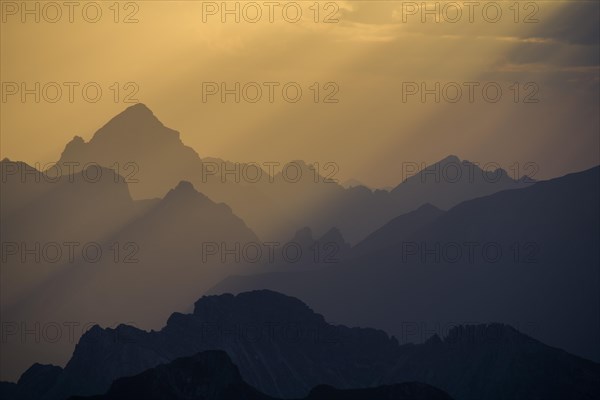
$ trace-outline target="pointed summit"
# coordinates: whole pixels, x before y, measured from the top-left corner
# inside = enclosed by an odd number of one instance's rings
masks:
[[[426,340],[425,344],[427,345],[434,346],[443,345],[443,341],[437,333],[436,333],[428,339]]]
[[[145,104],[141,103],[137,103],[129,107],[124,111],[123,110],[122,114],[128,113],[132,113],[145,114],[153,116],[152,112]]]
[[[133,198],[150,198],[161,197],[182,180],[193,180],[194,173],[201,170],[201,160],[196,152],[181,141],[179,132],[164,126],[161,122],[146,105],[140,103],[130,106],[112,118],[92,135],[88,142],[77,136],[65,147],[58,164],[70,162],[79,170],[88,163],[93,163],[110,168],[118,168],[120,173],[139,183],[130,186]]]
[[[176,187],[176,189],[193,190],[194,188],[192,184],[188,181],[183,180],[179,182],[179,183]]]
[[[195,189],[191,182],[187,181],[180,181],[178,185],[174,188],[174,191],[181,193],[193,194],[198,193]]]
[[[90,142],[101,140],[105,137],[111,137],[116,134],[120,136],[134,136],[138,137],[151,136],[156,136],[157,133],[163,133],[164,126],[147,106],[141,103],[139,103],[129,107],[114,117],[96,133]],[[177,132],[177,137],[180,135]]]
[[[306,227],[299,229],[295,234],[292,240],[297,243],[308,244],[312,244],[314,241],[312,230],[310,227]]]
[[[204,201],[209,200],[205,195],[197,191],[192,184],[188,181],[180,181],[175,188],[171,189],[166,195],[164,199],[165,202],[185,200]]]
[[[127,116],[131,117],[135,116],[140,117],[144,117],[149,118],[147,117],[155,118],[153,113],[145,104],[141,103],[137,103],[127,108],[115,117],[116,118],[120,116]]]
[[[343,236],[340,231],[337,227],[333,227],[323,235],[319,240],[320,241],[324,243],[333,242],[340,244],[344,244],[345,242]]]
[[[325,257],[326,260],[330,262],[336,261],[345,256],[349,252],[351,248],[350,244],[346,242],[340,230],[336,227],[333,227],[323,235],[317,242],[322,246],[325,251],[329,251],[333,250],[335,254],[330,254],[330,257]]]
[[[71,141],[67,143],[62,153],[61,152],[61,157],[60,161],[71,161],[74,159],[78,158],[81,153],[85,152],[86,148],[86,144],[84,140],[81,136],[75,135]]]
[[[460,158],[458,156],[454,155],[448,155],[448,156],[438,162],[437,164],[441,164],[456,163],[460,164],[461,162]]]
[[[138,103],[129,107],[113,118],[113,120],[132,120],[138,122],[157,123],[161,126],[163,126],[153,113],[144,103]]]

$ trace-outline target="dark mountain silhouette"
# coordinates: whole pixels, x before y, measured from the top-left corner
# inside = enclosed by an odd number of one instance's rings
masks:
[[[90,162],[96,163],[110,168],[116,163],[131,174],[131,178],[140,181],[130,188],[136,198],[146,198],[161,197],[181,180],[191,180],[195,171],[200,170],[200,160],[197,153],[191,148],[184,145],[180,139],[179,132],[165,127],[144,104],[135,104],[113,118],[96,132],[88,142],[77,136],[67,144],[59,160],[59,164],[74,163],[81,167]],[[134,167],[127,168],[127,163],[133,163]],[[147,189],[152,186],[152,191]]]
[[[331,391],[340,398],[360,398],[361,391],[338,392],[326,387],[317,388],[309,395],[311,388],[323,384],[345,389],[355,389],[418,381],[438,387],[457,399],[596,398],[600,393],[600,365],[547,346],[503,324],[456,326],[442,339],[436,336],[424,344],[399,346],[397,340],[378,330],[331,325],[299,300],[277,293],[263,290],[239,294],[203,297],[196,302],[193,314],[172,314],[163,330],[146,332],[124,324],[114,329],[93,328],[81,338],[70,361],[55,381],[57,383],[40,399],[61,399],[74,395],[97,395],[110,390],[116,395],[122,390],[145,386],[157,376],[165,377],[161,382],[172,382],[175,386],[153,386],[158,391],[178,387],[183,391],[192,390],[196,382],[206,382],[205,388],[225,389],[220,384],[236,381],[231,364],[221,356],[216,357],[226,366],[217,369],[224,375],[199,374],[193,379],[187,367],[180,371],[179,366],[194,367],[194,358],[149,370],[161,364],[209,350],[224,350],[238,368],[243,381],[270,397],[324,399]],[[401,388],[380,388],[374,393],[403,393]],[[137,377],[119,381],[109,389],[112,382],[119,378],[142,373]],[[191,386],[178,386],[187,381]]]
[[[18,311],[38,297],[44,289],[69,293],[77,288],[56,289],[51,282],[56,281],[60,282],[68,269],[68,260],[72,257],[81,260],[83,245],[102,242],[142,213],[144,208],[131,199],[126,182],[111,170],[94,168],[69,175],[67,170],[47,175],[24,163],[18,163],[5,159],[0,164],[3,174],[0,191],[0,235],[2,239],[0,278],[0,308],[3,323],[20,326],[21,321],[46,321],[45,316],[57,312],[47,308],[49,303],[41,301],[32,313]],[[3,341],[0,368],[3,378],[10,376],[15,378],[37,358],[33,351],[24,350],[44,346],[41,340],[19,340],[17,335]],[[42,361],[57,363],[56,354],[61,352],[60,345],[50,345],[46,344],[46,356],[50,358]],[[69,343],[69,349],[64,351],[63,361],[72,349],[73,343]],[[32,328],[35,323],[31,322],[27,328]],[[105,254],[110,253],[109,249],[105,247]]]
[[[137,375],[116,380],[105,395],[89,397],[72,397],[71,400],[80,399],[111,400],[141,398],[148,400],[180,400],[191,399],[214,400],[228,400],[232,399],[247,400],[264,400],[275,399],[259,392],[243,381],[238,369],[224,351],[207,351],[190,357],[180,358],[168,363],[147,370]]]
[[[184,181],[171,190],[142,216],[131,223],[120,231],[118,237],[123,240],[132,239],[145,244],[145,254],[140,254],[142,262],[181,264],[192,264],[200,266],[207,263],[211,260],[218,260],[218,264],[223,264],[220,257],[202,259],[203,245],[210,242],[220,246],[224,243],[254,243],[260,240],[247,226],[243,220],[235,215],[229,206],[223,203],[216,203],[203,194],[195,190],[192,184]],[[230,257],[225,261],[235,259]]]
[[[299,161],[277,166],[271,178],[265,165],[237,163],[214,158],[201,158],[193,150],[182,143],[177,132],[165,127],[144,104],[136,104],[115,117],[95,133],[88,143],[77,137],[66,146],[59,163],[76,162],[83,166],[86,162],[95,162],[108,167],[118,165],[123,168],[130,162],[137,167],[129,170],[139,182],[131,185],[132,194],[136,199],[160,197],[182,180],[189,181],[200,191],[215,201],[227,203],[263,240],[282,240],[291,236],[299,227],[310,226],[317,235],[322,235],[333,226],[337,227],[351,243],[355,243],[394,217],[413,210],[426,203],[445,209],[466,200],[502,190],[527,186],[527,182],[513,180],[502,170],[486,173],[476,166],[452,156],[407,179],[390,192],[383,190],[371,190],[363,186],[355,186],[347,189],[335,182],[335,178],[322,177],[330,172]],[[278,160],[262,160],[266,163]]]
[[[326,385],[319,386],[313,390],[305,400],[407,400],[451,400],[451,397],[442,391],[426,384],[412,382],[399,384],[378,386],[374,388],[340,390]]]
[[[516,184],[524,187],[527,182],[534,183],[533,179],[526,177],[516,181],[508,175],[506,171],[500,168],[491,170],[484,165],[485,171],[476,164],[468,161],[461,161],[456,155],[451,155],[436,163],[426,167],[414,175],[409,177],[391,191],[392,195],[402,200],[404,205],[407,210],[415,209],[424,203],[424,199],[428,199],[431,204],[442,209],[448,209],[468,199],[486,196],[505,189],[514,188]]]
[[[19,327],[22,321],[28,321],[27,329],[54,323],[64,330],[66,325],[78,320],[79,327],[72,338],[62,334],[58,342],[42,340],[19,340],[19,334],[10,336],[2,346],[2,378],[16,377],[34,361],[57,363],[66,362],[81,332],[81,326],[91,322],[112,325],[117,321],[128,321],[128,315],[136,315],[135,325],[157,329],[173,310],[185,310],[201,290],[207,289],[232,272],[243,272],[241,264],[221,262],[220,253],[209,259],[203,260],[203,244],[212,242],[223,248],[233,248],[236,243],[256,242],[259,238],[224,204],[217,204],[194,189],[190,183],[182,182],[161,199],[140,202],[131,200],[126,183],[110,169],[103,169],[99,181],[90,180],[85,171],[62,177],[60,181],[52,183],[38,171],[26,166],[28,174],[24,181],[19,174],[7,176],[2,188],[2,200],[16,207],[7,213],[2,206],[2,267],[0,274],[2,320]],[[162,300],[148,308],[148,302],[155,298]],[[90,254],[95,258],[92,262],[84,254]],[[41,361],[35,352],[45,354]],[[91,253],[83,253],[84,248],[92,249]],[[36,183],[34,172],[40,177]]]
[[[138,398],[149,400],[163,400],[167,399],[178,400],[194,399],[211,400],[277,400],[259,392],[244,382],[237,368],[225,352],[219,351],[207,351],[191,357],[180,358],[168,364],[163,364],[135,376],[122,378],[115,381],[105,395],[86,397],[72,397],[71,400],[116,400]],[[448,395],[428,385],[416,383],[399,384],[366,389],[342,390],[323,385],[314,388],[304,400],[393,400],[451,400]]]
[[[513,325],[549,344],[593,360],[600,360],[599,288],[599,258],[597,247],[599,240],[599,167],[538,183],[523,189],[505,191],[461,203],[409,235],[397,234],[393,223],[383,228],[354,248],[358,250],[365,247],[376,249],[324,270],[284,272],[228,278],[210,293],[235,293],[260,288],[267,288],[305,299],[339,322],[356,325],[377,327],[393,333],[401,342],[422,341],[449,326],[464,323],[502,322]]]
[[[67,144],[58,163],[60,165],[73,164],[81,167],[91,162],[109,167],[118,166],[129,181],[135,182],[130,185],[130,189],[135,199],[161,198],[181,181],[189,181],[201,192],[217,202],[226,200],[244,220],[252,222],[252,218],[248,219],[248,203],[253,204],[265,203],[267,199],[252,186],[242,190],[238,189],[235,174],[221,174],[221,170],[233,170],[244,165],[213,158],[204,163],[193,149],[183,144],[177,131],[165,127],[144,104],[135,104],[113,118],[96,132],[87,143],[80,137],[76,137]],[[267,171],[261,171],[261,179],[268,179]],[[268,214],[260,214],[264,220]],[[216,174],[211,172],[216,167]]]
[[[48,237],[61,238],[77,238],[83,240],[109,233],[133,213],[134,204],[129,193],[128,187],[124,180],[111,169],[91,166],[88,169],[68,175],[66,170],[59,172],[53,171],[52,175],[45,174],[22,162],[15,162],[5,159],[0,164],[3,174],[1,195],[2,207],[1,213],[3,240],[40,240]]]
[[[17,384],[13,382],[7,382],[3,381],[1,382],[0,383],[0,398],[7,400],[13,400],[17,399]]]
[[[371,189],[369,186],[364,184],[356,179],[352,178],[351,179],[345,180],[346,181],[340,183],[344,188],[348,188],[360,186],[367,187],[365,188]]]
[[[250,183],[233,174],[203,174],[210,165],[237,171],[250,165],[202,157],[182,143],[177,132],[165,127],[145,105],[135,105],[112,119],[86,143],[79,137],[67,145],[59,163],[64,172],[75,161],[75,173],[53,183],[51,170],[40,172],[23,163],[2,160],[1,230],[5,257],[4,243],[94,242],[104,247],[131,245],[92,264],[77,256],[75,262],[20,262],[18,252],[1,268],[2,323],[30,322],[63,325],[75,321],[115,327],[115,321],[127,323],[114,329],[95,328],[84,335],[66,368],[34,366],[23,375],[23,384],[1,384],[2,395],[55,399],[73,394],[102,394],[116,378],[142,372],[169,361],[215,348],[228,351],[245,381],[268,396],[304,397],[317,385],[324,384],[345,390],[422,380],[461,398],[522,398],[562,396],[594,397],[596,365],[542,345],[528,345],[520,333],[503,327],[501,345],[466,345],[454,352],[446,342],[448,326],[502,322],[579,356],[600,361],[600,306],[598,302],[599,260],[598,168],[530,186],[529,179],[514,180],[502,169],[487,174],[472,163],[450,156],[405,180],[391,191],[369,189],[361,185],[347,188],[329,180],[314,166],[298,160],[291,163],[302,178],[292,183],[282,171]],[[264,295],[266,301],[245,297],[246,306],[231,296],[215,301],[218,313],[204,306],[202,313],[172,315],[163,330],[147,332],[141,329],[158,329],[172,311],[185,312],[195,297],[231,274],[212,293],[270,288],[308,300],[341,324],[378,327],[396,335],[401,343],[424,342],[436,332],[441,336],[418,346],[400,346],[380,330],[334,327],[278,296]],[[225,249],[258,241],[293,237],[304,249],[319,248],[319,263],[309,262],[314,253],[306,250],[296,268],[281,268],[286,260],[268,266],[269,273],[251,276],[265,265],[234,261],[222,251],[205,261],[207,242]],[[18,334],[2,345],[2,375],[15,377],[35,360],[65,365],[74,342],[20,340]],[[534,383],[529,392],[522,387],[521,373]],[[488,245],[503,252],[490,262]],[[315,389],[320,394],[337,390],[323,386]],[[263,341],[245,337],[258,330]],[[460,369],[447,371],[447,358]],[[340,249],[322,249],[330,242]],[[123,262],[132,255],[136,262]]]
[[[235,296],[230,295],[205,297],[196,302],[193,314],[173,313],[162,330],[147,332],[125,325],[106,330],[95,327],[82,337],[56,386],[48,393],[47,398],[61,398],[71,394],[91,395],[105,392],[112,381],[119,377],[136,374],[161,363],[207,350],[217,349],[227,351],[239,368],[245,381],[268,395],[283,397],[296,397],[305,395],[316,385],[326,383],[342,388],[367,386],[379,378],[381,373],[393,365],[398,345],[383,332],[370,329],[336,327],[328,324],[299,300],[268,291],[259,291]]]
[[[402,215],[395,218],[374,232],[369,235],[362,241],[352,248],[352,255],[357,256],[374,253],[385,249],[408,238],[425,227],[443,214],[443,211],[428,203],[423,205],[416,210]]]
[[[510,326],[499,324],[459,326],[452,328],[443,339],[436,335],[420,346],[404,346],[400,361],[383,381],[388,383],[396,382],[399,378],[421,381],[442,388],[458,399],[557,399],[591,399],[600,395],[600,364],[578,358],[558,349],[551,348],[536,340],[519,332]]]
[[[57,379],[62,372],[62,368],[52,365],[44,365],[36,363],[24,372],[16,384],[4,382],[0,383],[0,397],[5,400],[36,400],[42,397],[50,388],[56,384]]]
[[[289,240],[281,244],[281,249],[275,253],[275,257],[269,258],[265,257],[265,261],[271,269],[279,270],[296,268],[301,269],[305,269],[313,267],[320,267],[341,262],[350,252],[351,245],[346,242],[340,230],[335,227],[326,232],[320,238],[314,239],[311,228],[305,227],[296,232],[296,234]],[[254,270],[253,273],[261,272],[258,270]]]

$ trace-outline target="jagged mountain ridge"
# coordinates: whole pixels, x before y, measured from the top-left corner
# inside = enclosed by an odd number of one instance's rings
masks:
[[[397,218],[408,222],[399,226],[393,221],[372,234],[365,242],[353,247],[356,256],[326,270],[282,272],[240,277],[229,277],[209,293],[236,293],[259,288],[270,289],[305,299],[341,323],[377,327],[396,335],[402,342],[406,342],[406,325],[419,326],[410,341],[422,341],[427,338],[420,324],[428,328],[468,322],[502,322],[513,325],[549,344],[590,359],[600,360],[600,349],[597,339],[600,334],[598,295],[598,251],[600,217],[597,205],[600,201],[598,186],[600,167],[541,182],[520,190],[509,190],[464,202],[428,221],[424,218],[411,227],[409,215]],[[492,251],[500,248],[500,257]],[[489,254],[483,252],[484,247],[491,249]],[[374,251],[359,252],[365,247]],[[337,293],[333,300],[329,293]]]
[[[261,290],[237,295],[206,296],[196,301],[193,314],[173,314],[161,331],[146,332],[124,324],[114,329],[93,328],[81,338],[69,363],[55,381],[55,385],[40,399],[61,399],[73,395],[92,395],[106,392],[114,380],[124,376],[131,376],[181,357],[189,357],[206,350],[224,350],[238,367],[244,381],[267,395],[285,398],[304,397],[317,385],[326,384],[342,389],[370,387],[415,381],[420,381],[446,391],[458,400],[478,398],[495,399],[513,398],[518,399],[543,397],[548,399],[581,398],[592,398],[600,393],[600,365],[547,346],[505,325],[497,324],[453,327],[442,339],[436,337],[421,345],[399,345],[397,340],[378,330],[331,325],[302,302],[294,298],[270,291]]]
[[[141,397],[147,400],[162,400],[166,399],[179,400],[199,399],[206,400],[278,400],[272,397],[264,395],[245,383],[242,379],[237,368],[224,351],[207,351],[190,357],[180,358],[168,364],[163,364],[135,376],[117,379],[105,395],[89,397],[73,397],[69,400],[109,400],[128,399]],[[303,400],[430,400],[452,400],[447,394],[428,385],[413,382],[366,389],[340,390],[323,384],[313,389]]]
[[[87,143],[78,138],[68,143],[58,163],[77,162],[81,164],[92,161],[104,166],[135,164],[138,169],[134,177],[140,181],[130,188],[135,198],[161,197],[181,180],[190,181],[198,190],[214,200],[228,204],[264,240],[288,238],[300,227],[309,226],[320,236],[335,225],[351,243],[355,243],[392,218],[415,209],[428,202],[444,210],[467,199],[485,195],[502,190],[527,186],[528,182],[512,180],[505,171],[486,172],[470,163],[451,156],[407,179],[391,191],[379,190],[372,191],[363,186],[347,188],[321,175],[328,174],[301,161],[281,164],[271,171],[267,164],[278,160],[265,160],[252,164],[238,163],[212,158],[200,158],[197,153],[182,143],[177,132],[165,127],[144,104],[136,104],[115,117],[93,135]],[[460,170],[460,179],[447,179],[447,170]],[[296,181],[298,172],[301,178]]]
[[[108,325],[127,320],[128,315],[136,314],[138,327],[159,327],[173,310],[183,310],[197,297],[197,293],[210,287],[235,269],[239,272],[243,265],[222,262],[218,255],[204,259],[203,244],[213,243],[230,248],[237,243],[259,242],[257,236],[227,205],[216,203],[196,190],[190,183],[181,182],[162,199],[135,201],[130,196],[127,182],[113,170],[97,167],[55,179],[26,164],[3,160],[0,165],[7,174],[1,190],[2,201],[1,230],[3,243],[0,276],[2,321],[36,321],[42,326],[55,323],[63,327],[71,321],[91,321]],[[2,347],[1,370],[4,378],[15,378],[34,361],[57,363],[66,362],[82,330],[78,329],[71,340],[60,340],[57,344],[40,341],[20,341],[12,337]],[[147,300],[159,295],[165,299],[151,308],[147,308]],[[36,352],[44,354],[45,359],[37,359]]]

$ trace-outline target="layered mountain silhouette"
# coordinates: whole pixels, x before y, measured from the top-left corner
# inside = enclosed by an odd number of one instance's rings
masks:
[[[281,244],[280,250],[274,253],[274,257],[269,258],[265,257],[264,261],[269,270],[294,269],[301,269],[305,270],[312,267],[321,267],[339,263],[350,254],[351,245],[345,239],[339,229],[333,227],[319,238],[315,239],[311,227],[304,227],[296,232],[296,234],[289,240]],[[262,272],[255,269],[253,273]]]
[[[36,363],[30,367],[27,371],[23,373],[17,383],[0,382],[0,398],[8,400],[33,400],[41,398],[56,382],[62,372],[62,368],[52,365],[44,365]]]
[[[404,214],[393,219],[377,230],[369,235],[355,246],[351,249],[352,256],[356,256],[368,254],[374,254],[379,251],[384,250],[396,244],[408,239],[417,232],[429,225],[436,219],[443,214],[443,211],[428,203],[426,203],[414,211]]]
[[[93,399],[100,400],[141,398],[149,400],[176,399],[190,399],[223,400],[233,399],[250,400],[266,400],[274,399],[259,392],[244,382],[237,368],[225,352],[221,351],[207,351],[190,357],[180,358],[168,363],[147,370],[137,375],[116,380],[105,395],[89,397],[74,397],[70,399]]]
[[[511,324],[549,344],[590,359],[600,360],[600,329],[598,296],[599,258],[597,247],[599,240],[599,167],[592,169],[537,183],[527,188],[506,191],[464,202],[442,214],[429,205],[388,223],[353,248],[355,257],[324,270],[283,272],[228,278],[210,293],[241,292],[258,288],[267,288],[302,298],[339,322],[384,329],[398,337],[401,342],[422,341],[449,326],[470,322],[502,322]]]
[[[207,351],[191,357],[181,358],[170,363],[158,366],[133,377],[127,377],[116,380],[105,395],[88,397],[72,397],[71,400],[83,399],[110,400],[140,398],[161,400],[168,399],[179,400],[192,399],[215,400],[277,400],[272,397],[264,395],[245,383],[242,379],[237,368],[224,351]],[[405,383],[366,389],[341,390],[324,385],[314,388],[304,400],[371,400],[375,399],[414,400],[451,400],[448,395],[428,385],[417,383]]]
[[[430,203],[442,209],[447,209],[469,199],[485,196],[503,190],[518,187],[523,187],[528,183],[535,182],[530,178],[525,176],[517,181],[510,177],[506,171],[500,168],[492,170],[482,169],[476,164],[466,161],[461,161],[457,156],[451,155],[436,163],[424,168],[416,174],[407,178],[399,185],[391,190],[391,194],[402,201],[408,210],[415,209],[425,203],[424,199],[430,199]]]
[[[298,161],[289,164],[302,178],[290,183],[290,173],[284,165],[271,176],[264,170],[257,182],[249,182],[234,174],[220,172],[244,169],[247,165],[208,157],[201,159],[196,152],[182,143],[177,132],[164,126],[145,105],[139,104],[127,109],[98,130],[87,143],[78,137],[67,145],[57,165],[45,171],[37,171],[34,167],[7,159],[2,161],[2,232],[4,265],[2,272],[2,308],[4,320],[48,323],[90,320],[110,325],[136,314],[138,326],[155,329],[172,310],[185,308],[201,290],[211,287],[231,273],[248,274],[266,270],[295,269],[336,265],[350,255],[349,245],[403,212],[421,206],[418,196],[407,201],[384,190],[373,191],[361,186],[346,189],[322,176],[314,166]],[[239,256],[242,251],[272,240],[285,245],[290,240],[301,243],[302,255],[297,260],[291,247],[286,258],[278,248],[273,263],[265,248],[257,263]],[[25,367],[38,359],[20,343],[4,352],[2,374],[15,378]],[[25,347],[44,348],[45,362],[65,363],[73,343],[60,344],[26,343]],[[494,185],[472,181],[468,197],[507,187],[518,188],[527,184],[504,178]],[[459,198],[442,194],[456,186],[424,180],[422,185],[443,188],[441,192],[425,191],[433,199],[422,199],[422,203],[445,199],[442,204],[447,205]],[[86,245],[101,249],[104,256],[90,264],[81,253]],[[147,308],[146,299],[161,294],[172,293],[152,308]],[[458,159],[450,157],[437,166],[441,172]],[[297,237],[300,227],[309,227],[310,238]],[[415,185],[415,176],[400,185]],[[77,246],[74,254],[65,244]],[[19,362],[12,370],[5,365]],[[215,166],[222,171],[210,173]]]
[[[114,329],[93,328],[81,338],[69,363],[57,376],[54,370],[46,372],[45,379],[54,383],[39,399],[61,399],[76,395],[107,395],[99,398],[123,398],[135,390],[169,394],[216,398],[229,390],[239,390],[240,396],[261,396],[252,387],[268,396],[282,398],[333,399],[365,399],[367,395],[384,396],[371,398],[405,398],[391,396],[405,394],[410,398],[446,398],[442,392],[421,384],[401,384],[416,381],[437,387],[457,399],[532,399],[596,398],[600,393],[600,365],[547,346],[508,326],[499,324],[460,326],[454,327],[442,338],[436,336],[422,345],[399,345],[396,339],[379,330],[331,325],[301,301],[278,293],[263,290],[239,294],[204,297],[197,301],[192,314],[172,314],[163,330],[146,332],[124,324]],[[12,388],[13,392],[25,392],[27,386],[24,379]],[[221,352],[201,353],[210,350],[226,351],[231,360]],[[318,385],[326,385],[349,391]]]
[[[110,169],[95,166],[70,174],[68,169],[54,170],[44,173],[25,163],[3,159],[0,163],[3,178],[1,195],[2,207],[0,217],[2,221],[2,231],[4,240],[41,240],[50,237],[56,239],[77,237],[84,240],[108,234],[132,215],[135,204],[129,193],[128,186],[120,176]]]
[[[319,386],[312,390],[308,397],[304,400],[369,400],[373,399],[392,400],[407,400],[411,399],[418,400],[449,400],[452,398],[442,391],[426,384],[412,382],[399,384],[389,385],[384,385],[373,388],[357,389],[345,389],[347,390],[336,389],[330,386],[324,385]]]
[[[38,337],[43,326],[55,324],[62,328],[76,320],[80,327],[71,336],[64,334],[57,343],[43,340],[20,340],[20,334],[12,335],[2,344],[2,376],[16,376],[38,358],[36,351],[45,355],[44,362],[65,363],[81,333],[81,326],[91,323],[113,324],[118,321],[128,321],[128,315],[136,315],[136,324],[147,328],[158,327],[173,310],[184,309],[197,297],[197,293],[210,287],[235,270],[241,272],[243,267],[230,257],[222,263],[220,250],[210,258],[205,257],[205,245],[212,244],[219,249],[232,249],[238,244],[259,242],[257,236],[224,204],[218,204],[196,191],[189,182],[181,182],[161,199],[135,201],[130,197],[127,183],[111,169],[92,167],[88,170],[57,176],[46,175],[25,164],[4,160],[0,163],[6,178],[2,184],[2,266],[0,274],[2,321],[13,325],[16,332],[25,329],[38,329]],[[163,300],[148,308],[148,301],[156,297]]]
[[[501,169],[490,171],[452,155],[417,172],[389,190],[372,190],[355,182],[341,186],[320,166],[297,160],[270,169],[260,163],[239,163],[201,156],[183,143],[178,132],[164,126],[145,105],[138,104],[123,111],[94,133],[87,143],[79,136],[66,145],[57,166],[41,172],[23,162],[1,160],[0,220],[2,239],[0,293],[3,333],[0,367],[2,379],[19,379],[17,383],[0,382],[0,398],[60,400],[75,396],[103,398],[143,398],[399,399],[560,399],[600,397],[600,319],[599,288],[600,167],[537,183],[526,177],[516,180]],[[101,249],[103,255],[94,261],[80,247],[91,244]],[[271,260],[266,243],[293,244],[283,254],[280,245]],[[336,322],[331,324],[307,307],[308,303]],[[57,326],[60,333],[56,342],[47,336]],[[257,260],[249,260],[257,247],[264,252]],[[198,300],[190,310],[199,293],[211,294]]]
[[[301,161],[273,167],[274,176],[269,175],[268,163],[281,160],[263,160],[253,165],[206,157],[202,159],[193,150],[182,143],[177,132],[164,126],[144,104],[135,104],[115,117],[95,133],[88,143],[78,136],[65,147],[58,164],[75,163],[82,166],[92,162],[108,167],[133,163],[136,167],[134,178],[139,180],[129,188],[136,199],[160,197],[183,180],[191,182],[199,191],[216,201],[226,203],[264,240],[282,240],[291,236],[299,227],[310,226],[319,236],[336,226],[351,243],[355,243],[392,218],[428,203],[446,209],[465,200],[507,189],[526,187],[529,183],[523,180],[515,181],[502,170],[482,171],[478,166],[451,156],[410,177],[391,191],[381,190],[373,191],[363,186],[345,188],[332,179],[321,176],[325,172]]]
[[[136,198],[146,198],[163,197],[165,193],[182,180],[191,180],[195,170],[199,170],[200,160],[197,153],[191,148],[184,145],[180,139],[178,132],[164,126],[144,104],[135,104],[113,118],[109,122],[99,129],[87,143],[80,137],[76,136],[72,141],[67,144],[61,156],[59,164],[76,163],[81,167],[91,162],[110,167],[118,163],[123,169],[127,163],[132,163],[139,168],[131,169],[132,178],[140,182],[131,188]],[[151,191],[147,189],[151,185],[155,190]]]

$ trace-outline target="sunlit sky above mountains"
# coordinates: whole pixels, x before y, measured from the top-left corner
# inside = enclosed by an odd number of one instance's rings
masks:
[[[181,139],[203,156],[219,157],[231,160],[260,162],[302,159],[308,162],[337,162],[341,179],[355,178],[374,187],[398,184],[403,162],[432,163],[450,154],[484,164],[494,162],[507,169],[514,163],[535,162],[540,168],[535,178],[547,178],[599,164],[599,3],[595,1],[478,2],[471,14],[465,2],[425,2],[429,10],[439,6],[439,15],[424,15],[419,2],[383,1],[344,1],[330,2],[296,1],[284,19],[281,5],[273,8],[274,21],[270,23],[266,2],[256,1],[263,14],[255,23],[256,8],[244,8],[248,2],[240,2],[240,23],[231,14],[223,24],[218,2],[186,1],[154,1],[120,2],[116,24],[114,1],[99,2],[103,15],[97,23],[88,23],[82,15],[85,2],[74,10],[72,24],[66,8],[57,23],[45,22],[43,10],[38,24],[31,14],[21,23],[20,2],[2,1],[1,48],[1,156],[34,164],[56,161],[65,145],[76,134],[88,141],[98,128],[129,105],[122,101],[134,86],[124,87],[130,81],[140,89],[133,97],[146,104],[165,125],[181,132]],[[236,83],[258,82],[263,88],[262,98],[254,103],[228,96],[223,104],[219,94],[203,99],[203,82]],[[10,83],[57,83],[63,86],[62,97],[55,103],[26,96],[8,93]],[[420,93],[402,98],[408,82],[446,85],[451,81],[462,87],[463,97],[456,104],[446,100],[455,94],[452,84],[437,104],[431,94],[422,103]],[[295,104],[284,100],[280,89],[288,82],[298,82],[304,95]],[[104,93],[95,104],[82,99],[81,86],[96,81]],[[498,102],[485,101],[481,87],[493,81],[503,90]],[[272,103],[263,82],[278,82]],[[71,104],[65,82],[79,82]],[[464,82],[477,82],[473,103]],[[338,88],[337,103],[322,102],[328,94]],[[114,82],[120,83],[118,103],[114,98]],[[319,102],[315,102],[314,82],[319,82]],[[45,18],[53,19],[57,10],[46,9]],[[498,7],[503,12],[498,22],[493,23]],[[300,21],[292,22],[298,9],[303,13]],[[93,19],[95,9],[88,9],[88,19]],[[538,103],[524,103],[525,99],[538,99]],[[137,19],[138,23],[124,23],[126,19]],[[237,2],[227,2],[232,10]]]

